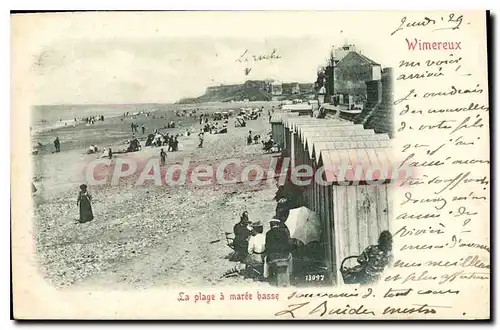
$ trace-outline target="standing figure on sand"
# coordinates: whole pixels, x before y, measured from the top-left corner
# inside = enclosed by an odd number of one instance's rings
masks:
[[[176,135],[173,140],[172,143],[172,151],[178,151],[178,147],[179,143],[177,135]]]
[[[80,190],[78,196],[77,202],[77,206],[79,206],[80,210],[80,216],[79,221],[80,223],[84,223],[93,220],[94,218],[92,210],[92,204],[91,206],[92,197],[87,190],[87,185],[83,184],[81,185],[80,186]]]
[[[54,141],[55,152],[60,152],[60,142],[59,137],[56,137],[56,139]]]
[[[202,148],[203,147],[204,135],[203,129],[201,129],[199,135],[198,133],[199,141],[198,148]]]
[[[161,148],[160,155],[160,160],[161,166],[164,166],[166,162],[166,155],[167,157],[166,153],[163,148]]]

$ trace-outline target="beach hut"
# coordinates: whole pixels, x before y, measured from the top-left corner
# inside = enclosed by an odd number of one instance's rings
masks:
[[[368,148],[372,149],[377,148],[388,148],[390,145],[390,140],[386,139],[384,141],[384,136],[381,137],[376,134],[374,135],[368,136],[374,140],[370,141],[362,141],[364,140],[348,142],[333,142],[315,141],[312,145],[313,152],[307,155],[309,156],[307,164],[312,167],[315,174],[319,167],[318,162],[320,157],[320,153],[324,151],[329,152],[337,151],[340,153],[351,150],[363,148]],[[311,184],[308,188],[306,197],[309,202],[309,208],[316,210],[320,209],[321,199],[319,198],[320,188],[318,185]],[[350,163],[344,164],[337,164],[350,166]],[[347,148],[346,144],[350,144]]]
[[[335,124],[327,126],[320,126],[301,128],[297,130],[301,132],[293,135],[294,141],[294,146],[296,146],[297,151],[291,157],[291,161],[295,165],[297,160],[299,164],[304,162],[307,148],[307,138],[317,137],[325,139],[322,141],[334,141],[333,137],[357,135],[363,135],[374,134],[374,132],[365,130],[362,125],[339,125],[340,127]],[[352,132],[360,132],[358,134]]]
[[[324,136],[329,136],[330,132],[356,131],[360,131],[364,130],[363,126],[359,125],[340,123],[333,121],[327,124],[320,121],[320,122],[314,125],[312,124],[301,125],[297,127],[295,133],[293,134],[294,140],[295,152],[293,157],[294,163],[299,165],[304,163],[306,160],[305,144],[304,146],[303,139],[304,135],[307,135],[312,132],[317,133],[324,133]],[[335,136],[339,136],[340,133],[336,133]]]
[[[283,111],[287,111],[295,113],[297,113],[300,115],[305,115],[312,116],[313,110],[313,106],[308,104],[286,104],[281,106]]]
[[[283,124],[283,118],[285,114],[283,113],[276,113],[272,115],[270,120],[271,126],[272,137],[275,142],[283,149],[284,147],[285,134]]]
[[[299,116],[296,114],[292,115],[294,116],[290,115],[286,116],[286,118],[283,118],[283,123],[285,127],[292,127],[297,124],[300,123],[307,123],[311,122],[314,123],[318,121],[319,119],[311,117]],[[290,113],[288,114],[293,114],[291,113]]]
[[[360,133],[355,135],[351,135],[341,136],[336,137],[328,136],[312,136],[307,138],[307,141],[304,142],[304,148],[307,154],[310,159],[316,159],[318,155],[317,150],[324,149],[323,147],[325,143],[329,144],[334,143],[335,148],[332,149],[337,149],[336,145],[340,143],[346,144],[347,143],[354,148],[361,148],[360,142],[377,141],[390,141],[389,135],[385,134],[379,134],[371,133],[374,131],[365,129],[366,130],[359,131]]]
[[[323,148],[328,149],[346,149],[338,147],[339,144],[351,143],[349,148],[359,148],[366,145],[366,141],[374,140],[375,141],[389,141],[388,135],[384,134],[373,134],[373,130],[356,130],[354,131],[343,131],[342,135],[337,134],[328,136],[320,136],[309,138],[306,143],[301,155],[299,156],[302,160],[302,164],[308,165],[309,167],[313,169],[313,173],[316,173],[318,166],[317,162],[320,150]],[[318,189],[313,183],[306,188],[306,198],[309,208],[317,211],[319,202]],[[356,142],[362,142],[362,144],[356,144]]]
[[[391,143],[389,139],[387,134],[376,134],[372,136],[355,136],[352,138],[362,138],[362,140],[354,141],[351,139],[344,141],[336,142],[329,142],[319,141],[313,145],[313,149],[312,153],[314,159],[316,152],[320,152],[323,150],[329,150],[327,149],[335,150],[367,148],[386,148],[390,147]],[[368,138],[373,138],[373,140],[366,139]]]
[[[303,137],[309,133],[322,132],[336,131],[343,130],[362,130],[364,129],[363,125],[358,124],[356,125],[352,124],[339,123],[335,123],[323,124],[321,123],[313,125],[311,124],[306,125],[302,125],[296,129],[297,137],[301,143],[303,141]]]
[[[327,250],[325,251],[326,263],[331,271],[333,283],[342,284],[342,278],[339,271],[342,260],[349,256],[357,256],[369,245],[376,244],[379,234],[385,230],[391,230],[390,223],[392,217],[391,192],[389,183],[393,174],[389,171],[387,176],[378,177],[372,175],[370,169],[376,168],[383,169],[390,165],[390,150],[386,148],[363,149],[335,150],[322,150],[317,164],[326,169],[333,169],[339,164],[349,164],[362,167],[361,181],[348,176],[344,177],[335,175],[333,171],[325,170],[323,178],[326,183],[319,188],[319,209],[315,210],[319,216],[325,229],[323,239]],[[367,184],[367,180],[373,177],[385,180],[380,184]]]
[[[324,141],[333,140],[329,137],[336,137],[356,135],[375,135],[374,130],[370,129],[356,130],[343,129],[337,130],[332,131],[328,130],[324,131],[323,130],[319,131],[304,131],[301,137],[301,141],[308,149],[310,142],[311,139],[321,140],[319,139],[324,139]]]
[[[285,141],[284,146],[284,155],[291,158],[291,163],[294,167],[295,162],[296,146],[297,142],[295,138],[297,137],[296,133],[301,125],[307,125],[332,126],[336,125],[343,126],[341,125],[350,126],[354,125],[350,122],[330,119],[324,119],[308,118],[293,116],[287,116],[282,119],[284,130]]]
[[[331,118],[325,118],[321,119],[308,117],[298,116],[287,116],[283,121],[284,126],[296,130],[299,126],[306,125],[316,125],[321,123],[324,124],[328,124],[335,123],[347,125],[353,125],[353,123],[348,121]]]

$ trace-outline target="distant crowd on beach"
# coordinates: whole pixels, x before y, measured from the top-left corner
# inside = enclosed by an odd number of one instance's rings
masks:
[[[104,121],[104,117],[103,115],[99,115],[97,116],[92,116],[83,118],[82,121],[83,121],[87,124],[93,124],[97,121]],[[75,123],[77,120],[77,118],[74,118]]]

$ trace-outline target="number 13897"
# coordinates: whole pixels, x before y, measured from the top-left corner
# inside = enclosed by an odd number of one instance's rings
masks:
[[[324,275],[306,275],[305,278],[306,281],[324,281]]]

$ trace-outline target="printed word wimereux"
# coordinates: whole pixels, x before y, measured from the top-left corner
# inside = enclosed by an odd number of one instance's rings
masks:
[[[217,164],[197,164],[191,163],[189,158],[184,159],[183,163],[172,164],[168,166],[160,166],[159,158],[150,158],[145,165],[131,158],[120,158],[113,161],[109,159],[97,159],[88,164],[85,169],[85,179],[89,185],[100,185],[104,184],[119,185],[121,180],[133,179],[137,176],[135,185],[153,184],[159,186],[163,185],[178,186],[187,184],[199,186],[204,186],[212,184],[229,184],[244,183],[250,185],[259,185],[266,181],[270,184],[276,184],[283,185],[288,178],[296,186],[308,186],[314,182],[327,187],[333,180],[336,184],[347,185],[363,182],[367,184],[377,185],[389,181],[394,183],[411,175],[410,167],[395,166],[392,168],[359,164],[360,165],[346,165],[340,164],[333,166],[314,168],[306,164],[290,167],[290,158],[283,158],[282,163],[274,162],[267,164],[247,164],[243,166],[242,161],[235,159],[225,160]],[[278,182],[274,181],[278,177]]]
[[[416,38],[412,41],[406,38],[406,42],[408,47],[408,50],[413,51],[444,50],[461,50],[461,42],[453,41],[425,42],[427,41],[417,40]]]

